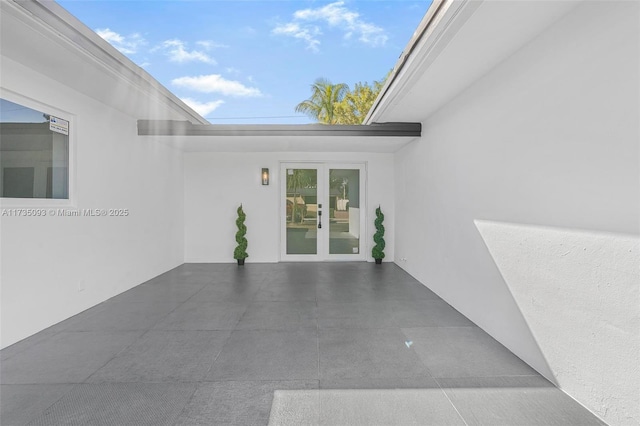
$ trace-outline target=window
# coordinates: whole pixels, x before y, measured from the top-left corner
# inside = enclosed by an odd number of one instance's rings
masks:
[[[69,121],[50,112],[36,110],[0,97],[0,194],[3,198],[38,199],[69,199]]]

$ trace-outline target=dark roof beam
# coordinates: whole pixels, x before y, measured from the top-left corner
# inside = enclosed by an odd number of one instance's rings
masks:
[[[421,123],[374,123],[367,125],[332,125],[316,124],[294,125],[208,125],[196,124],[186,121],[158,120],[138,120],[138,136],[146,136],[150,135],[157,136],[324,136],[354,136],[361,137],[365,136],[378,137],[384,136],[389,137],[421,137]]]

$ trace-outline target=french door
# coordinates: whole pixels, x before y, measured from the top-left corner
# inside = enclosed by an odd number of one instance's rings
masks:
[[[365,260],[366,241],[361,238],[365,235],[365,219],[366,169],[364,164],[328,163],[281,163],[281,259],[285,261],[359,260]]]

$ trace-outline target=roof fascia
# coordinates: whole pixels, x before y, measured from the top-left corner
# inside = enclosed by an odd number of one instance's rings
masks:
[[[327,125],[319,124],[297,125],[196,125],[186,121],[162,120],[138,120],[138,136],[250,136],[254,137],[267,136],[339,136],[344,137],[354,136],[361,137],[365,136],[374,137],[421,137],[421,123],[375,123],[368,125]]]

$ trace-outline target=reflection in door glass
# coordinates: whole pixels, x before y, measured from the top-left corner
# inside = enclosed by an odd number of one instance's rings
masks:
[[[317,207],[318,203],[317,184],[317,169],[287,169],[286,184],[286,254],[317,254]]]
[[[329,229],[330,233],[329,240],[329,254],[358,254],[360,249],[359,243],[360,235],[360,174],[358,169],[330,169],[329,178],[329,186],[330,190],[329,197]]]

